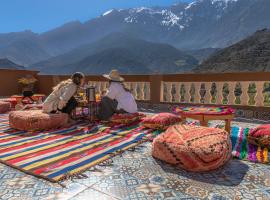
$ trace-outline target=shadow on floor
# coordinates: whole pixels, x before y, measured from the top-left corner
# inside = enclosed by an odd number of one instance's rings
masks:
[[[185,170],[175,168],[175,167],[158,160],[156,160],[157,162],[166,173],[170,173],[178,175],[178,179],[185,178],[186,178],[205,183],[217,185],[228,186],[236,186],[240,184],[244,178],[249,169],[248,165],[238,160],[234,159],[232,159],[223,167],[219,169],[207,172],[189,172]]]

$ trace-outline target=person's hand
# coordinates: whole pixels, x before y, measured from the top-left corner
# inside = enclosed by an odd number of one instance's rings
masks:
[[[58,108],[61,109],[62,109],[66,106],[66,102],[62,100],[60,100],[58,104]]]

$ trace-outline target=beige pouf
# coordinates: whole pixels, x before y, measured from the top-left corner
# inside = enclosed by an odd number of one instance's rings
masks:
[[[6,112],[10,111],[11,107],[11,104],[9,103],[10,102],[0,101],[0,114],[6,113]]]
[[[43,113],[42,110],[27,110],[25,111],[14,111],[10,112],[9,117],[9,123],[12,128],[25,131],[38,131],[54,129],[59,128],[68,123],[68,115],[64,113],[50,114]]]

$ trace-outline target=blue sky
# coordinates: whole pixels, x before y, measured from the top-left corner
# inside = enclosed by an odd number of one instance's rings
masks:
[[[24,30],[31,30],[35,32],[43,32],[51,29],[70,21],[79,20],[83,22],[87,20],[95,17],[100,15],[106,11],[113,8],[126,8],[142,6],[162,6],[171,5],[180,1],[192,1],[190,0],[1,0],[0,3],[1,10],[0,15],[0,33],[23,31]]]

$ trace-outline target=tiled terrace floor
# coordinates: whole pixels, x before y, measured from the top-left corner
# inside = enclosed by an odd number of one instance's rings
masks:
[[[106,199],[115,200],[119,199],[132,200],[159,200],[166,199],[170,200],[185,199],[214,199],[218,200],[233,199],[270,199],[270,166],[268,165],[250,163],[237,160],[233,160],[227,164],[224,168],[213,172],[205,173],[192,173],[177,169],[156,160],[151,157],[151,143],[146,143],[140,146],[134,151],[127,151],[120,156],[114,157],[110,166],[98,166],[94,169],[85,173],[88,178],[70,180],[62,182],[67,188],[64,188],[57,184],[53,184],[49,182],[30,176],[4,165],[0,164],[0,199],[21,199],[25,200],[30,199],[67,199],[108,200]],[[254,123],[234,122],[234,124],[244,127],[254,127]]]

